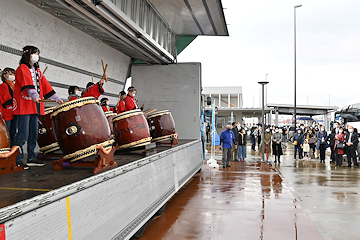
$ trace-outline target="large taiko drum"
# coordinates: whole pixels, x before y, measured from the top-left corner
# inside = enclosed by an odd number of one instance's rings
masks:
[[[57,142],[53,129],[53,125],[52,121],[51,116],[55,107],[53,107],[45,109],[45,115],[42,115],[38,117],[38,144],[40,148],[40,151],[44,153],[44,154],[48,154],[56,151],[60,149],[60,147],[58,143]]]
[[[147,116],[147,119],[150,130],[151,137],[153,142],[161,142],[165,141],[170,140],[173,134],[176,134],[175,125],[175,123],[171,113],[169,110],[162,110],[164,111],[159,111],[152,113]]]
[[[113,122],[115,134],[115,141],[119,144],[119,149],[132,148],[144,146],[151,143],[151,139],[148,125],[145,117],[143,113],[139,108],[135,110],[128,111],[120,114],[113,118]]]
[[[102,109],[99,105],[99,101],[92,97],[87,97],[71,101],[60,105],[54,109],[51,115],[55,135],[58,143],[65,156],[63,158],[71,162],[78,161],[82,159],[96,154],[96,146],[101,145],[106,149],[110,149],[115,141],[111,140],[110,129],[107,119]]]
[[[11,143],[9,130],[8,130],[5,122],[0,113],[0,153],[10,152]]]
[[[112,122],[113,119],[117,114],[111,111],[107,111],[106,113],[105,111],[105,115],[109,123],[109,126],[111,131],[111,135],[114,135],[113,123]]]

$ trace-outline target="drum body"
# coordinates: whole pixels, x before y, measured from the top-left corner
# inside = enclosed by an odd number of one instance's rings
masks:
[[[53,123],[54,131],[58,144],[65,155],[63,158],[71,162],[77,161],[90,156],[96,154],[96,146],[101,145],[105,148],[111,148],[114,142],[111,138],[110,133],[110,127],[101,107],[99,105],[97,99],[90,97],[82,98],[65,103],[55,108],[51,116]]]
[[[11,145],[10,134],[8,129],[7,128],[6,124],[1,115],[0,116],[0,149],[3,149],[10,150]]]
[[[148,125],[145,117],[143,113],[139,108],[135,110],[128,111],[120,114],[113,118],[113,122],[115,134],[115,141],[119,144],[119,149],[130,148],[138,147],[146,145],[151,143],[151,139]]]
[[[160,142],[170,140],[173,134],[176,134],[175,125],[175,123],[172,116],[170,111],[168,110],[163,110],[165,111],[160,111],[152,113],[147,116],[147,119],[150,130],[151,137],[153,142]]]
[[[44,154],[48,154],[56,151],[60,149],[59,143],[58,145],[53,129],[53,126],[51,116],[55,107],[51,107],[53,108],[49,108],[45,109],[45,115],[42,115],[38,117],[38,144],[40,148],[40,151],[44,153]]]
[[[109,112],[105,112],[105,115],[108,121],[111,133],[111,135],[112,135],[116,134],[114,132],[113,124],[112,121],[113,119],[117,114],[111,111],[107,111]]]

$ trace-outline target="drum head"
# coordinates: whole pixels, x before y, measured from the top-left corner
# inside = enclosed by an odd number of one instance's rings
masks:
[[[53,113],[51,114],[51,118],[52,118],[58,115],[59,113],[68,111],[74,108],[83,106],[87,104],[99,103],[100,102],[96,99],[92,97],[87,97],[78,99],[62,104],[58,106],[53,109]]]
[[[117,114],[111,111],[106,111],[108,112],[105,112],[106,117],[114,116],[118,115]]]
[[[164,115],[169,114],[170,114],[172,113],[168,110],[162,110],[164,111],[159,111],[152,113],[147,116],[147,120],[148,119]]]
[[[46,108],[45,111],[45,115],[51,114],[54,110],[56,107],[49,107],[51,108]]]
[[[138,115],[143,115],[143,113],[140,109],[136,109],[136,110],[127,111],[117,115],[117,116],[113,118],[112,122],[115,122],[119,120],[127,118]]]

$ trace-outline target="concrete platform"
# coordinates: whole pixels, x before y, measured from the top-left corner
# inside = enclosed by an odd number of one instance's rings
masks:
[[[342,208],[335,207],[339,197],[344,201],[344,192],[339,190],[337,195],[333,190],[325,195],[321,193],[329,190],[318,183],[329,179],[326,175],[329,170],[327,165],[313,164],[305,163],[304,167],[297,167],[303,163],[295,163],[291,156],[284,156],[281,166],[272,164],[261,163],[259,154],[248,152],[247,162],[230,162],[231,168],[209,169],[205,161],[201,173],[197,175],[170,200],[163,215],[153,220],[147,227],[141,240],[172,239],[257,239],[331,239],[330,232],[326,226],[327,215],[336,214],[342,215],[342,219],[337,219],[340,223],[347,215],[342,213]],[[309,182],[306,170],[310,171],[314,170],[318,172],[311,175]],[[340,232],[344,239],[357,239],[355,238],[348,238],[343,228]],[[329,204],[336,208],[331,213],[327,211]],[[316,213],[311,210],[312,202],[316,208]],[[220,152],[216,154],[216,159],[220,161]],[[353,215],[348,221],[352,221],[357,216]],[[356,203],[354,200],[352,205],[354,208]],[[309,197],[304,202],[305,195]],[[306,191],[307,186],[312,187]],[[312,168],[316,165],[320,168]],[[324,199],[326,195],[330,199]],[[320,203],[330,201],[325,204]]]

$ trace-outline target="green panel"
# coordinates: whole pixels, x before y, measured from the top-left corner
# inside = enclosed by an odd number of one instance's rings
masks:
[[[198,36],[178,36],[176,42],[177,55],[179,55],[193,40]]]

